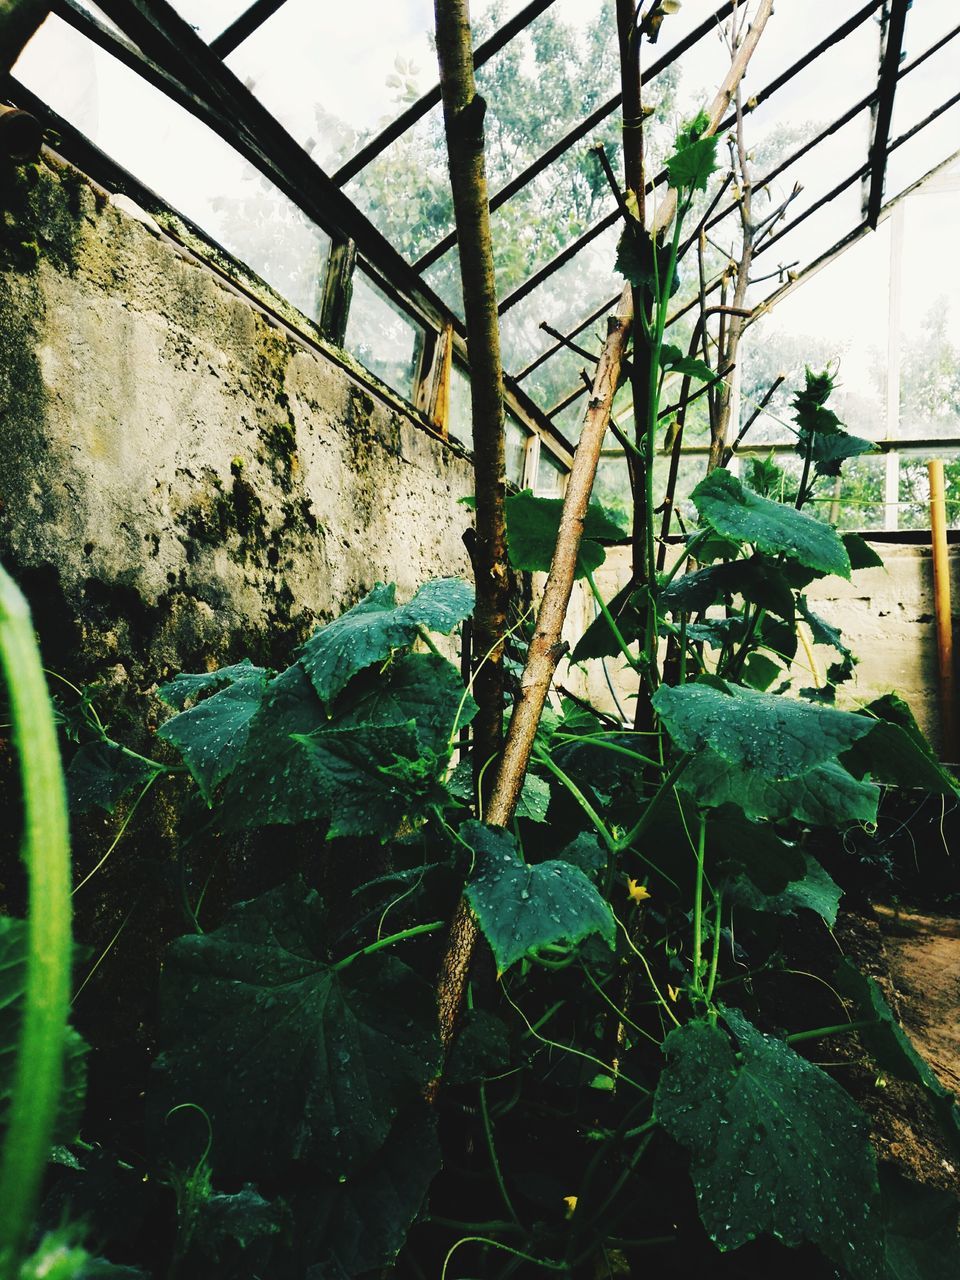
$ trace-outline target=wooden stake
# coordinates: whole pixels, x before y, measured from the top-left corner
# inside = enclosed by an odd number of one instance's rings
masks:
[[[939,458],[928,461],[935,610],[940,690],[940,710],[942,741],[942,757],[946,762],[955,763],[960,759],[957,736],[956,693],[954,670],[950,570],[946,531],[946,517],[943,462]]]

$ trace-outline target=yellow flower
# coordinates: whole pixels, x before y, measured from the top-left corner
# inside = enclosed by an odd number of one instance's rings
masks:
[[[672,1003],[676,1003],[680,993],[680,988],[672,986],[668,984],[667,987],[667,994]]]
[[[629,897],[636,903],[639,904],[649,899],[651,895],[645,885],[638,883],[634,878],[628,878],[627,888]]]
[[[563,1201],[565,1208],[565,1218],[571,1218],[576,1208],[578,1199],[576,1195],[571,1195],[563,1197]]]

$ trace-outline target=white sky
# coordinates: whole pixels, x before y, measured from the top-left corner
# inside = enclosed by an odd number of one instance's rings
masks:
[[[230,63],[301,141],[316,133],[318,108],[358,131],[376,128],[397,113],[396,88],[386,84],[399,59],[418,68],[413,77],[421,93],[437,79],[429,38],[433,0],[392,0],[336,5],[317,0],[287,0],[280,10],[229,58]],[[14,73],[124,166],[240,255],[244,246],[230,245],[216,197],[234,193],[253,177],[249,166],[209,131],[52,15],[19,60]],[[794,332],[815,333],[845,345],[844,382],[850,387],[868,377],[870,348],[886,346],[886,241],[878,233],[795,293],[779,314],[776,323]],[[786,130],[828,122],[868,91],[876,74],[877,28],[872,20],[748,119],[749,144],[782,143]],[[907,216],[908,267],[904,295],[904,327],[916,327],[932,305],[942,298],[955,339],[960,342],[960,257],[954,250],[960,194],[911,200]],[[818,39],[862,6],[862,0],[779,0],[750,69],[745,91],[755,92],[801,55],[813,32]],[[895,138],[957,89],[960,78],[960,39],[900,83],[892,132]],[[848,173],[867,153],[863,115],[813,152],[795,173],[806,188],[790,210],[794,216]],[[771,249],[765,270],[796,259],[805,262],[839,238],[859,217],[860,183]],[[890,159],[887,195],[895,193],[960,146],[960,108],[956,107]],[[725,71],[725,55],[718,39],[709,37],[682,57],[681,110],[695,109],[708,100]],[[957,0],[913,0],[905,43],[910,59],[958,21]],[[174,0],[180,10],[208,39],[227,26],[249,0]],[[718,0],[687,0],[678,16],[665,22],[657,55],[713,11]],[[551,10],[581,29],[613,0],[557,0]],[[322,238],[291,208],[284,231],[306,250]],[[504,16],[517,12],[524,0],[505,0]],[[473,0],[473,14],[486,12],[493,0]]]

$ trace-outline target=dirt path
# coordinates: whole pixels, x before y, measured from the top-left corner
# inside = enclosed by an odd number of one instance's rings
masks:
[[[960,919],[903,911],[877,906],[875,910],[882,929],[890,974],[899,996],[899,1015],[918,1050],[930,1064],[944,1085],[960,1093]]]

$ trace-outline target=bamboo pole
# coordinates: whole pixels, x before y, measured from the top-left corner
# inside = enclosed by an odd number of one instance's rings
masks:
[[[950,570],[946,530],[946,516],[943,461],[939,459],[930,459],[928,465],[930,496],[931,534],[939,676],[942,747],[942,759],[955,764],[960,758],[958,750],[952,623]]]

